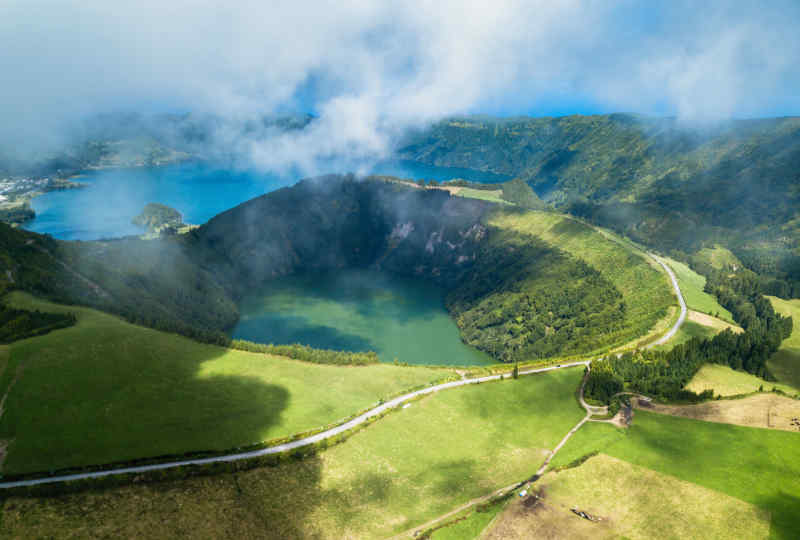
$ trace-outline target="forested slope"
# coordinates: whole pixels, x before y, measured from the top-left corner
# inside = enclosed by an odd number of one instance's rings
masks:
[[[693,252],[720,242],[731,248],[752,270],[768,273],[787,283],[772,284],[771,294],[800,295],[800,263],[798,227],[800,223],[800,118],[784,118],[728,121],[702,127],[682,125],[674,120],[621,114],[611,115],[497,119],[476,117],[447,120],[409,137],[398,154],[404,158],[437,165],[471,168],[514,176],[529,182],[539,196],[561,209],[623,232],[633,238],[666,251],[675,250]]]
[[[253,289],[272,279],[293,273],[365,267],[436,282],[447,291],[446,303],[467,342],[506,362],[608,349],[646,334],[672,302],[667,281],[641,257],[586,226],[559,215],[500,209],[499,205],[453,195],[440,189],[421,189],[382,178],[359,179],[348,176],[328,176],[304,181],[239,205],[187,234],[155,240],[126,239],[92,242],[62,242],[4,227],[9,253],[8,272],[25,277],[11,285],[61,302],[86,305],[122,315],[130,321],[216,343],[229,343],[225,333],[238,321],[237,302]]]

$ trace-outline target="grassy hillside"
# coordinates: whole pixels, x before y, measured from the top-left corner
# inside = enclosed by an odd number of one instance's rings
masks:
[[[704,291],[706,281],[705,277],[695,272],[685,264],[667,257],[661,257],[668,264],[675,274],[687,305],[689,309],[712,315],[730,323],[735,323],[731,313],[718,303],[717,299],[710,294]]]
[[[49,304],[22,293],[12,293],[9,303],[20,308],[75,312],[79,321],[74,327],[10,344],[8,367],[0,377],[0,395],[6,392],[14,379],[0,423],[0,439],[12,441],[2,472],[9,474],[40,471],[202,450],[223,450],[300,432],[343,419],[394,393],[448,376],[448,371],[378,365],[359,367],[340,367],[305,363],[278,357],[230,350],[198,343],[182,337],[128,324],[118,318],[89,309]]]
[[[530,476],[541,465],[547,453],[584,414],[573,396],[582,376],[579,368],[447,391],[426,398],[384,418],[342,443],[306,460],[239,473],[43,498],[9,498],[2,502],[2,526],[11,536],[44,537],[70,530],[77,536],[108,535],[127,537],[152,535],[227,538],[257,537],[283,538],[384,538],[411,529],[472,499]]]
[[[793,330],[791,336],[782,343],[780,348],[773,356],[768,363],[769,371],[780,381],[800,389],[800,299],[784,300],[774,297],[768,297],[776,311],[782,315],[793,317]]]
[[[558,467],[592,451],[599,451],[630,463],[720,492],[756,506],[770,513],[770,538],[796,539],[800,532],[800,523],[797,519],[797,510],[800,506],[800,462],[796,459],[800,451],[800,435],[796,433],[745,427],[680,418],[636,410],[633,426],[623,432],[608,424],[588,423],[567,444],[550,466]]]
[[[587,225],[558,214],[542,212],[497,212],[491,216],[489,223],[493,226],[536,237],[583,261],[600,272],[621,293],[624,305],[622,323],[613,330],[613,340],[617,345],[634,340],[644,335],[661,319],[667,315],[667,308],[677,302],[667,277],[655,264],[630,248],[626,248]]]
[[[727,366],[716,364],[705,364],[685,387],[694,392],[699,393],[707,389],[713,389],[715,395],[728,396],[757,392],[760,388],[766,391],[776,388],[790,395],[794,395],[800,393],[797,388],[789,385],[774,382],[770,382],[745,372],[735,370]]]
[[[627,223],[628,227],[646,235],[658,231],[675,233],[654,218],[685,215],[709,228],[760,224],[773,219],[784,222],[792,218],[797,207],[796,177],[792,171],[800,159],[800,118],[731,121],[700,129],[686,129],[671,119],[651,118],[613,113],[609,115],[495,119],[484,117],[460,118],[443,121],[409,139],[400,151],[401,157],[437,165],[462,167],[519,177],[529,182],[537,193],[558,204],[565,205],[580,199],[599,205],[618,203],[614,211],[634,214],[645,211],[645,223]],[[744,201],[742,191],[751,194]],[[688,232],[693,224],[688,224],[683,228]]]
[[[770,514],[754,505],[717,491],[605,455],[601,454],[591,458],[581,466],[546,475],[534,488],[543,498],[535,505],[531,499],[515,500],[482,538],[494,540],[521,540],[531,538],[566,538],[587,540],[621,538],[658,539],[764,539],[769,533]],[[575,507],[602,520],[594,523],[580,518],[570,511]]]
[[[743,266],[742,264],[730,250],[719,245],[715,245],[710,248],[703,248],[695,255],[699,260],[707,263],[719,270],[726,270],[735,271]]]
[[[726,121],[700,128],[684,126],[672,119],[613,114],[551,118],[504,118],[470,117],[445,120],[408,138],[399,153],[402,158],[437,165],[468,168],[513,176],[528,182],[540,197],[559,208],[616,230],[665,252],[674,249],[690,253],[722,244],[754,271],[775,277],[779,282],[764,285],[782,297],[792,297],[791,291],[800,291],[799,216],[800,200],[800,117]]]
[[[662,345],[655,346],[654,350],[670,350],[675,346],[686,342],[694,338],[706,339],[712,337],[718,333],[718,330],[690,321],[685,321],[675,335],[669,341]]]

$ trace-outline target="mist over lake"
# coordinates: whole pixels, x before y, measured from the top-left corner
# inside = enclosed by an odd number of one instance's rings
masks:
[[[208,162],[185,162],[180,164],[153,168],[113,169],[88,172],[76,180],[86,184],[85,188],[45,193],[31,201],[37,217],[24,225],[26,229],[65,240],[92,240],[142,234],[146,231],[130,222],[148,202],[156,202],[172,207],[181,212],[185,223],[202,224],[212,217],[241,203],[284,186],[293,184],[304,176],[299,173],[279,173],[229,168]],[[505,176],[467,169],[430,166],[407,161],[385,161],[372,166],[369,172],[416,179],[424,178],[440,181],[462,178],[478,182],[490,183],[508,180]]]

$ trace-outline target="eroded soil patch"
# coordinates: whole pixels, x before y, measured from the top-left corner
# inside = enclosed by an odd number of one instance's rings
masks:
[[[637,399],[632,400],[635,407],[646,409],[653,412],[707,421],[732,424],[750,427],[756,427],[792,431],[800,431],[800,401],[771,393],[761,393],[740,399],[732,400],[721,400],[691,405],[666,405],[649,402],[642,403]]]

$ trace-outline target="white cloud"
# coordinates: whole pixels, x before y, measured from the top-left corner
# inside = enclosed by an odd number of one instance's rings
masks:
[[[269,140],[237,140],[238,148],[263,167],[281,167],[296,162],[312,170],[315,156],[378,156],[387,153],[395,136],[404,128],[450,115],[484,110],[537,113],[536,104],[566,91],[565,99],[577,96],[606,109],[675,114],[687,119],[764,114],[778,107],[800,107],[798,65],[800,9],[795,2],[710,2],[700,10],[690,3],[672,2],[655,14],[650,2],[508,1],[466,2],[462,1],[216,2],[197,0],[82,1],[7,0],[0,5],[0,117],[0,141],[48,141],[64,123],[92,112],[173,108],[217,113],[236,119],[296,106],[295,91],[310,80],[315,81],[313,104],[320,117],[310,131]]]

